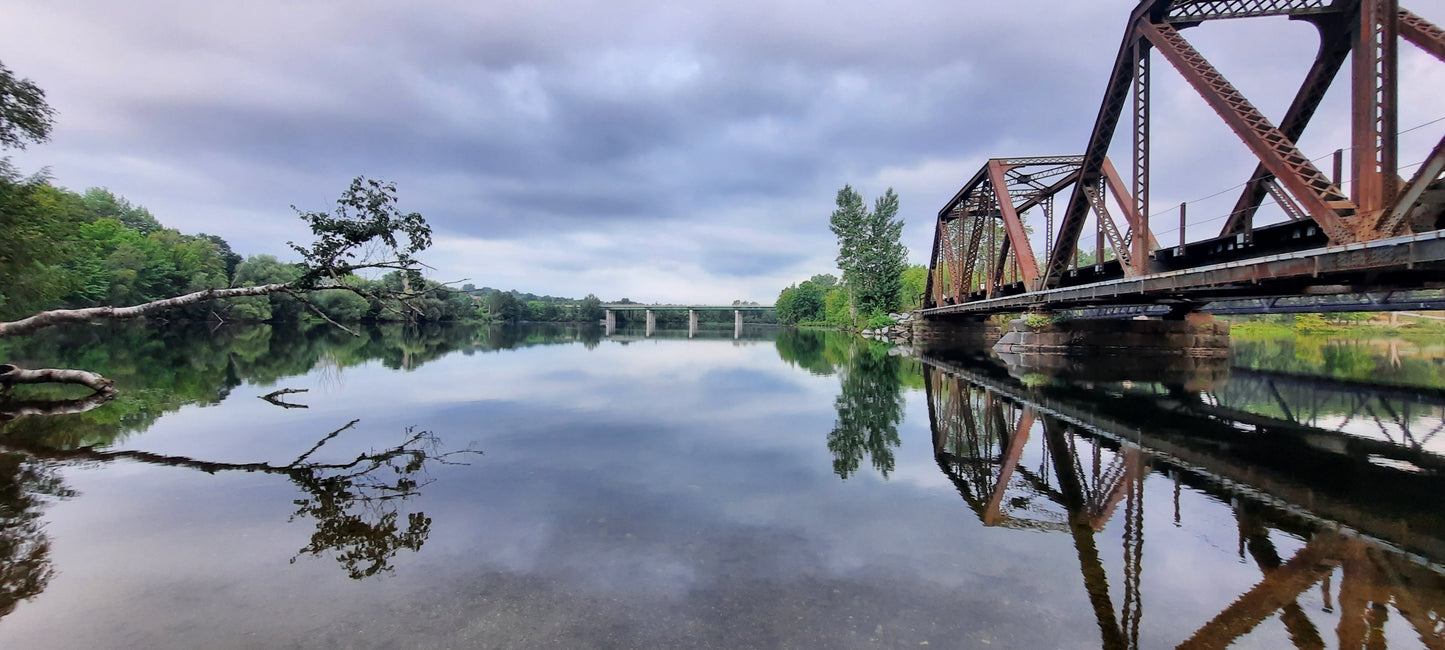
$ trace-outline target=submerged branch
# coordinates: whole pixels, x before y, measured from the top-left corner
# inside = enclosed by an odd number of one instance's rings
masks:
[[[274,405],[286,408],[309,408],[309,405],[291,403],[281,400],[280,396],[288,394],[301,393],[308,392],[308,389],[294,389],[289,388],[278,390],[258,397]]]

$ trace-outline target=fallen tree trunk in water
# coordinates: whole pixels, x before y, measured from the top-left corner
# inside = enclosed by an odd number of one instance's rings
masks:
[[[8,391],[13,385],[20,384],[60,383],[83,385],[98,393],[114,393],[115,389],[112,381],[94,372],[72,369],[25,369],[9,364],[0,364],[0,391]]]
[[[290,283],[277,283],[258,286],[208,289],[179,296],[126,307],[114,307],[110,306],[76,309],[61,309],[44,311],[17,321],[0,322],[0,337],[26,333],[59,324],[80,323],[103,319],[120,319],[141,317],[151,313],[158,312],[207,300],[266,295],[291,289]]]

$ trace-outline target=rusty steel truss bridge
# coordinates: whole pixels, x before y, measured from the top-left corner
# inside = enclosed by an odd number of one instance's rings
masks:
[[[1445,31],[1392,0],[1142,0],[1130,15],[1086,149],[1081,156],[991,158],[939,211],[922,311],[926,318],[941,319],[1026,311],[1095,310],[1100,315],[1129,315],[1129,306],[1149,306],[1170,312],[1263,313],[1278,311],[1378,311],[1445,308],[1445,138],[1406,179],[1399,163],[1399,51],[1405,42],[1445,65]],[[1257,160],[1220,232],[1189,242],[1185,204],[1179,207],[1177,246],[1162,246],[1150,224],[1150,69],[1162,59],[1207,103]],[[1276,123],[1267,118],[1183,36],[1186,29],[1210,21],[1282,16],[1316,26],[1320,46],[1290,105]],[[1350,148],[1334,152],[1332,175],[1323,171],[1295,145],[1338,76],[1350,93]],[[1125,178],[1109,159],[1109,147],[1122,120],[1132,135]],[[1043,257],[1036,257],[1024,214],[1043,215]],[[1256,226],[1255,216],[1268,197],[1288,219]],[[1092,242],[1084,236],[1092,223]]]

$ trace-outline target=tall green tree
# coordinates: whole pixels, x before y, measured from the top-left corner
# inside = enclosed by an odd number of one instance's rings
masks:
[[[902,220],[897,218],[899,200],[891,187],[875,201],[872,212],[865,210],[862,196],[848,185],[838,192],[836,200],[837,207],[830,217],[830,228],[838,239],[839,252],[836,261],[843,274],[843,282],[851,291],[856,308],[867,315],[897,310],[901,303],[901,277],[906,265],[907,248],[901,244]]]

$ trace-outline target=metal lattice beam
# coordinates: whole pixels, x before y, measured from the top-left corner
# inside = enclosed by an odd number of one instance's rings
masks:
[[[1292,141],[1277,129],[1253,105],[1170,25],[1142,24],[1140,30],[1158,50],[1214,109],[1256,155],[1264,166],[1299,200],[1302,206],[1321,227],[1334,243],[1348,243],[1358,240],[1357,234],[1342,217],[1354,214],[1355,206],[1297,148]]]
[[[1267,16],[1299,16],[1326,13],[1334,10],[1339,3],[1333,0],[1176,0],[1170,4],[1166,19],[1170,22],[1179,23],[1199,22],[1214,19],[1239,18]]]

